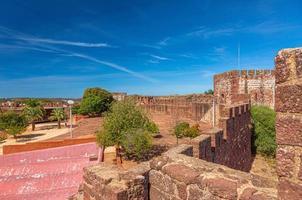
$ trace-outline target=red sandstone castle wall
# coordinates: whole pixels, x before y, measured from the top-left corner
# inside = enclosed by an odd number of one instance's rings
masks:
[[[134,96],[137,103],[146,110],[152,113],[163,113],[178,118],[178,120],[182,120],[187,119],[192,120],[197,122],[201,120],[212,124],[213,114],[213,103],[214,97],[211,95],[198,94],[200,95],[173,96]]]
[[[194,147],[194,156],[207,161],[216,163],[224,165],[234,169],[238,169],[244,171],[249,171],[251,166],[251,134],[250,125],[251,121],[250,112],[250,104],[244,104],[239,106],[220,108],[224,111],[221,111],[221,116],[219,120],[219,128],[214,128],[206,132],[197,138],[193,139],[192,143]]]
[[[277,111],[276,126],[277,156],[276,154],[277,164],[277,173],[279,177],[278,193],[279,199],[294,200],[302,200],[302,48],[299,49],[287,49],[279,51],[279,52],[275,59],[276,75],[276,101],[275,110]]]
[[[225,73],[214,75],[214,90],[215,96],[219,98],[219,103],[231,105],[237,103],[246,103],[251,101],[252,105],[265,105],[274,108],[274,93],[275,81],[274,70],[233,70]]]

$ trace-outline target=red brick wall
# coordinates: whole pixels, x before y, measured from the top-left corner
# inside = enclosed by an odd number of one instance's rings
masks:
[[[35,142],[18,145],[4,145],[3,148],[3,154],[9,154],[23,152],[37,150],[52,148],[57,147],[73,145],[78,144],[87,143],[96,141],[95,137],[91,136],[93,137],[81,138],[77,138],[61,140],[45,141]]]
[[[279,178],[278,193],[279,199],[294,200],[302,199],[302,123],[302,48],[298,49],[287,49],[279,51],[279,52],[275,59],[276,77],[276,93],[275,97],[276,101],[275,109],[277,112],[276,126],[277,154],[276,156],[277,160],[277,171]]]

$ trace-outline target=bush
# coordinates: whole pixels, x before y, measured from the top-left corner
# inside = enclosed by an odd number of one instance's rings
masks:
[[[83,98],[80,105],[79,112],[81,114],[92,116],[102,115],[101,114],[109,109],[111,104],[114,100],[112,94],[105,90],[100,88],[89,88],[84,91],[84,93]]]
[[[159,133],[159,128],[158,127],[154,122],[150,121],[146,124],[146,127],[145,127],[147,131],[148,131],[152,134],[154,134],[154,135]]]
[[[185,122],[180,122],[179,124],[178,122],[174,128],[174,130],[173,135],[175,136],[177,140],[177,145],[180,138],[187,137],[192,138],[190,139],[197,137],[199,134],[199,126],[197,125],[193,125],[195,126],[190,127],[189,123]]]
[[[19,134],[20,134],[26,129],[27,125],[27,121],[25,116],[23,115],[18,114],[14,112],[6,112],[0,114],[0,129],[10,135],[11,135],[15,137]]]
[[[140,107],[136,106],[134,102],[127,100],[123,101],[114,102],[109,111],[105,114],[102,130],[97,133],[97,143],[102,147],[116,145],[117,154],[119,154],[120,148],[124,149],[127,156],[128,157],[134,156],[132,157],[140,158],[141,154],[149,150],[150,140],[148,139],[154,132],[159,131],[157,127],[153,122],[149,120],[146,114]],[[145,141],[146,145],[141,144]],[[149,135],[147,138],[147,133]],[[133,134],[133,136],[130,135]]]
[[[145,131],[141,129],[133,129],[128,131],[123,135],[122,144],[125,155],[128,159],[132,159],[139,160],[143,159],[144,155],[151,149],[152,145],[152,138],[149,132]]]
[[[269,108],[270,107],[260,106],[253,106],[251,110],[252,119],[253,125],[252,146],[253,153],[257,153],[262,155],[266,157],[274,157],[276,153],[275,130],[275,121],[276,115],[275,111]]]

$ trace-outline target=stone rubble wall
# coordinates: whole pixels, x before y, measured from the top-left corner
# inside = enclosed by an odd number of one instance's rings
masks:
[[[85,168],[84,181],[77,194],[70,198],[74,200],[145,200],[200,200],[204,199],[223,200],[227,199],[234,200],[247,200],[251,199],[268,200],[273,200],[277,199],[276,182],[270,179],[240,171],[234,170],[224,166],[209,162],[193,157],[193,146],[183,144],[171,149],[159,157],[155,158],[149,162],[143,163],[132,169],[128,170],[124,170],[115,166],[103,163]]]
[[[250,101],[252,105],[263,105],[268,106],[272,108],[274,107],[274,96],[275,78],[275,74],[274,70],[233,70],[225,73],[214,75],[214,86],[215,96],[218,97],[220,103],[224,104],[231,105],[235,103],[247,103]]]
[[[279,179],[278,191],[279,199],[294,200],[302,199],[302,48],[297,49],[286,49],[279,51],[275,59],[276,77],[276,102],[275,109],[277,113],[276,124],[276,129],[277,153],[276,157],[277,161],[277,172]]]
[[[201,135],[195,138],[191,141],[193,146],[194,157],[208,161],[224,165],[234,169],[245,171],[249,171],[251,167],[251,132],[250,127],[251,123],[250,108],[249,104],[242,105],[231,107],[225,107],[221,108],[221,117],[219,121],[219,128],[214,128],[210,130],[205,132]]]
[[[266,178],[243,172],[234,170],[224,166],[208,162],[192,157],[193,149],[191,145],[179,145],[179,146],[170,150],[160,157],[153,159],[150,163],[151,169],[149,173],[150,189],[150,199],[153,200],[173,200],[182,200],[180,199],[192,200],[213,199],[218,200],[227,199],[234,200],[238,199],[243,200],[253,199],[270,200],[277,199],[276,183]]]
[[[149,190],[148,186],[149,182],[148,174],[150,169],[149,167],[149,163],[143,163],[134,168],[128,170],[124,170],[114,165],[103,163],[99,163],[101,164],[91,166],[84,168],[84,181],[80,187],[78,193],[69,199],[80,200],[126,200],[128,199],[145,200],[149,199]]]
[[[138,104],[146,110],[151,113],[163,113],[171,116],[177,118],[177,120],[183,120],[188,119],[197,122],[201,121],[209,123],[212,123],[213,119],[213,103],[214,99],[213,95],[195,94],[194,95],[174,96],[132,96]]]

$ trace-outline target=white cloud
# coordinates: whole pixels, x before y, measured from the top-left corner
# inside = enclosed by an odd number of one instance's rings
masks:
[[[162,40],[158,42],[158,45],[162,46],[166,46],[167,45],[167,41],[171,39],[170,37],[167,37]]]
[[[23,33],[12,30],[5,27],[0,26],[0,31],[4,32],[9,38],[10,39],[16,40],[20,40],[26,43],[27,47],[34,49],[32,48],[41,48],[52,51],[51,53],[57,53],[63,56],[71,56],[80,58],[93,62],[104,65],[109,67],[120,71],[125,72],[133,76],[150,82],[157,82],[157,80],[143,75],[137,72],[131,70],[126,67],[110,62],[98,59],[94,57],[87,55],[75,52],[70,51],[60,48],[55,47],[48,44],[47,45],[45,41],[40,41],[40,39],[35,37],[24,34]]]
[[[159,56],[152,54],[149,55],[153,58],[154,58],[158,60],[163,60],[161,61],[168,60],[172,60],[170,58]]]
[[[239,32],[242,33],[266,34],[278,33],[279,32],[291,30],[302,27],[299,25],[288,24],[272,21],[266,21],[255,24],[249,25],[250,26],[244,25],[232,25],[232,27],[224,26],[226,27],[216,28],[211,28],[203,26],[199,27],[197,30],[190,32],[185,35],[189,36],[194,36],[203,37],[204,39],[213,38],[211,37],[229,36]]]
[[[92,43],[78,42],[62,40],[58,40],[42,38],[20,38],[20,39],[29,41],[33,42],[46,43],[51,44],[68,45],[72,46],[87,47],[111,47],[113,46],[106,44],[108,43]]]

